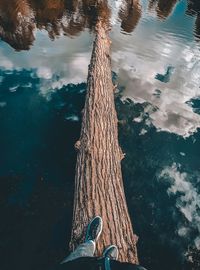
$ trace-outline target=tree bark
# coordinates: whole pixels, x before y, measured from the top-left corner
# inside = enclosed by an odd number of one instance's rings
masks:
[[[99,22],[96,28],[96,37],[94,43],[92,55],[88,73],[87,92],[83,115],[80,139],[75,146],[78,152],[76,170],[75,183],[74,206],[72,230],[71,241],[70,246],[72,250],[83,241],[88,222],[96,215],[102,216],[103,222],[103,231],[98,241],[96,255],[100,256],[104,248],[111,244],[117,245],[119,252],[119,260],[125,262],[138,263],[137,251],[136,247],[137,237],[133,232],[125,197],[121,169],[121,161],[124,156],[118,142],[118,124],[114,101],[114,88],[112,81],[110,51],[110,46],[111,42],[109,38],[107,29]]]

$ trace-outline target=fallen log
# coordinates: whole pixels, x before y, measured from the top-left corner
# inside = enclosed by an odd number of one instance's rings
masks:
[[[124,156],[118,142],[118,124],[114,101],[114,87],[112,81],[110,51],[111,42],[108,36],[108,31],[101,22],[98,22],[96,28],[96,37],[94,42],[92,55],[88,73],[87,91],[83,115],[80,139],[75,146],[78,152],[77,157],[75,184],[74,202],[72,231],[70,247],[72,250],[83,241],[87,224],[94,216],[98,215],[103,218],[103,232],[97,244],[97,255],[101,255],[104,247],[113,244],[117,245],[119,252],[119,260],[125,262],[138,263],[137,251],[136,246],[137,238],[133,231],[127,207],[123,185],[121,169],[121,161]]]

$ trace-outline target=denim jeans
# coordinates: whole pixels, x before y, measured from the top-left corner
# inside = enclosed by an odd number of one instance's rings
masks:
[[[95,243],[91,240],[88,241],[81,244],[68,256],[61,262],[61,264],[77,259],[81,257],[92,257],[94,256],[95,248]]]
[[[101,265],[100,269],[110,270],[115,269],[121,269],[128,270],[126,269],[135,270],[148,270],[143,267],[142,266],[128,263],[122,263],[118,261],[112,260],[108,257],[103,258],[103,257],[100,258],[94,257],[95,248],[95,244],[94,242],[90,240],[80,245],[76,248],[74,252],[73,252],[67,257],[62,261],[60,266],[64,266],[65,262],[67,267],[66,269],[79,269],[79,265],[81,270],[83,266],[85,270],[86,265],[87,265],[87,269],[98,269],[95,267],[91,267],[91,265],[93,266],[97,265]],[[76,266],[77,267],[73,268],[74,267],[73,262]],[[60,269],[64,269],[66,268],[62,268]],[[78,268],[77,266],[78,263]],[[69,267],[70,264],[70,268]]]
[[[72,261],[79,258],[84,257],[92,257],[94,256],[95,248],[95,243],[91,240],[88,241],[81,244],[68,256],[61,262],[61,264],[68,263],[66,262]],[[111,270],[110,265],[110,258],[106,257],[105,260],[105,270]]]

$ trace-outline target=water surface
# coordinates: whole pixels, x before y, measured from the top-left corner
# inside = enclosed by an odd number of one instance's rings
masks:
[[[1,249],[3,269],[11,269],[17,265],[19,269],[47,269],[54,263],[60,261],[67,252],[71,224],[74,176],[76,155],[73,146],[79,136],[81,120],[81,111],[84,105],[88,64],[90,60],[93,38],[93,31],[98,17],[111,26],[113,80],[118,84],[118,92],[116,96],[116,106],[119,120],[119,139],[126,156],[122,164],[125,189],[130,213],[136,233],[139,237],[138,248],[141,263],[149,269],[199,269],[200,229],[200,191],[199,187],[200,171],[199,160],[200,138],[200,89],[200,58],[199,54],[200,22],[200,1],[152,0],[114,1],[104,2],[98,6],[92,1],[31,1],[14,0],[12,5],[7,1],[1,0],[0,5],[0,121],[1,128],[0,139],[0,162],[2,223],[0,227],[1,237]]]

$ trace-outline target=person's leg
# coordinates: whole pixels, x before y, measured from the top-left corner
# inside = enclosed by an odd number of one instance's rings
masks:
[[[66,262],[74,260],[81,257],[93,257],[95,250],[95,246],[96,248],[95,242],[91,240],[90,240],[86,242],[85,242],[77,247],[74,252],[73,252],[61,262],[61,264],[66,263]]]
[[[96,246],[96,242],[98,239],[102,231],[103,223],[102,218],[98,216],[91,220],[91,221],[88,225],[88,227],[86,233],[85,242],[81,244],[76,248],[74,252],[73,252],[61,262],[61,264],[74,260],[81,257],[93,257],[94,255],[95,250]]]

